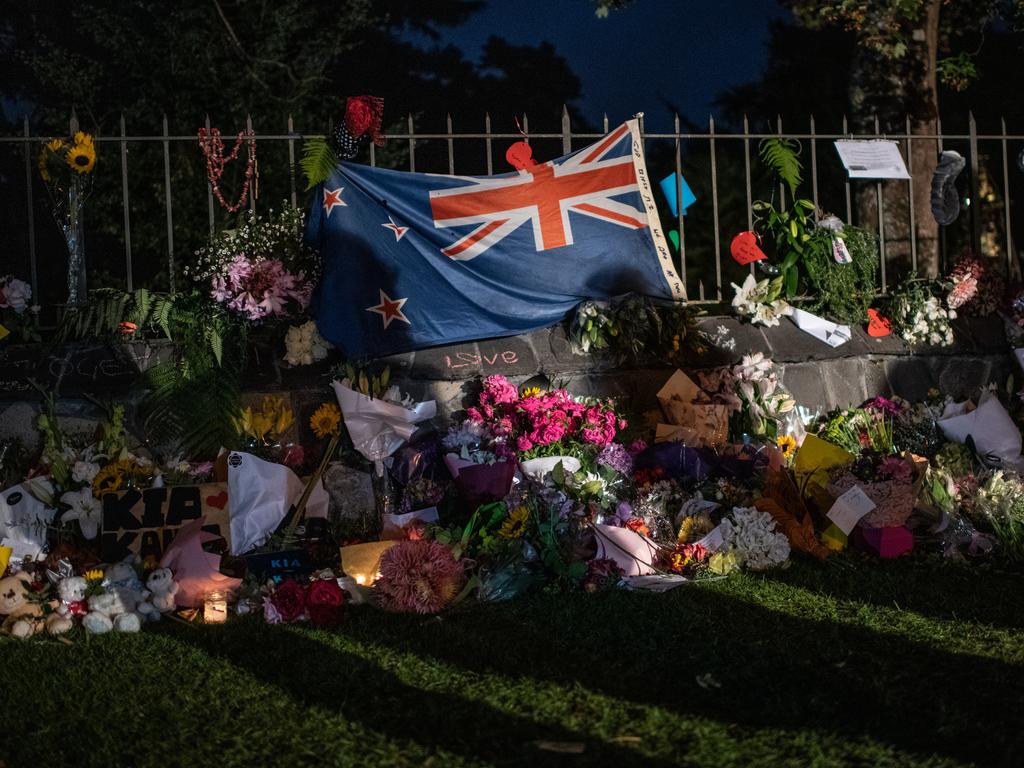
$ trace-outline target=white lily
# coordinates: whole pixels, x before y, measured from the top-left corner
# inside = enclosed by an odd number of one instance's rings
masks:
[[[91,489],[87,487],[79,490],[64,493],[61,498],[61,502],[67,504],[71,507],[70,511],[64,513],[62,520],[77,520],[83,536],[88,540],[94,539],[98,533],[102,517],[102,506],[100,501],[93,496]]]

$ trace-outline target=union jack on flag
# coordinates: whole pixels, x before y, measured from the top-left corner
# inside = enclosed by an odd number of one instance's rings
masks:
[[[560,158],[513,173],[484,177],[408,173],[343,163],[316,192],[308,215],[307,240],[320,250],[324,272],[313,302],[320,333],[350,356],[384,355],[433,345],[523,333],[557,323],[582,299],[607,298],[631,292],[669,299],[686,298],[659,224],[636,121],[629,120],[592,145]]]

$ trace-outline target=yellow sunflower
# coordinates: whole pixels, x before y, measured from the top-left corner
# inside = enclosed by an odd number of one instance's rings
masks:
[[[77,132],[74,138],[74,144],[67,150],[66,161],[70,168],[80,174],[86,174],[93,170],[96,160],[96,154],[92,136],[83,132]]]
[[[93,568],[86,571],[83,576],[89,584],[98,584],[104,578],[104,574],[102,570]]]
[[[49,167],[51,160],[65,149],[64,141],[58,138],[52,140],[44,145],[38,156],[38,167],[40,175],[44,182],[49,182],[51,178]]]
[[[144,466],[129,458],[113,462],[103,467],[97,474],[93,482],[93,495],[100,500],[104,494],[118,491],[127,486],[130,479],[135,484],[146,481],[152,477],[154,469],[150,466]]]
[[[339,407],[333,403],[325,403],[318,408],[313,414],[310,419],[310,425],[315,435],[319,438],[325,438],[335,434],[339,428],[341,417],[341,413]]]
[[[791,435],[782,435],[777,438],[777,445],[782,451],[784,458],[788,458],[793,455],[797,447],[796,439]]]
[[[521,397],[524,398],[533,397],[541,395],[544,391],[539,387],[530,387],[523,390]]]
[[[503,538],[510,539],[519,538],[524,534],[529,516],[529,509],[525,506],[520,506],[511,512],[499,531],[499,535]]]

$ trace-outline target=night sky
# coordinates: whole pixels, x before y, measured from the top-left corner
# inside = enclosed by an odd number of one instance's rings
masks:
[[[582,81],[583,96],[579,104],[585,116],[596,124],[606,111],[612,124],[643,110],[649,130],[670,130],[672,107],[696,122],[705,122],[713,110],[714,97],[725,87],[757,79],[765,62],[769,21],[786,13],[775,0],[638,0],[630,7],[601,20],[595,16],[593,4],[587,0],[500,0],[490,3],[463,26],[445,31],[440,43],[457,45],[469,59],[478,60],[482,45],[491,34],[518,45],[551,42]]]

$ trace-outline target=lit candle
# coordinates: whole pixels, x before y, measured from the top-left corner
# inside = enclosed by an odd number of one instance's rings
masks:
[[[395,539],[381,542],[371,542],[341,547],[341,555],[342,567],[346,575],[354,580],[357,585],[368,587],[372,585],[379,575],[379,567],[381,556],[388,549],[398,543]]]
[[[215,590],[206,593],[204,601],[204,607],[203,618],[206,623],[224,623],[227,618],[227,598],[225,593]]]

